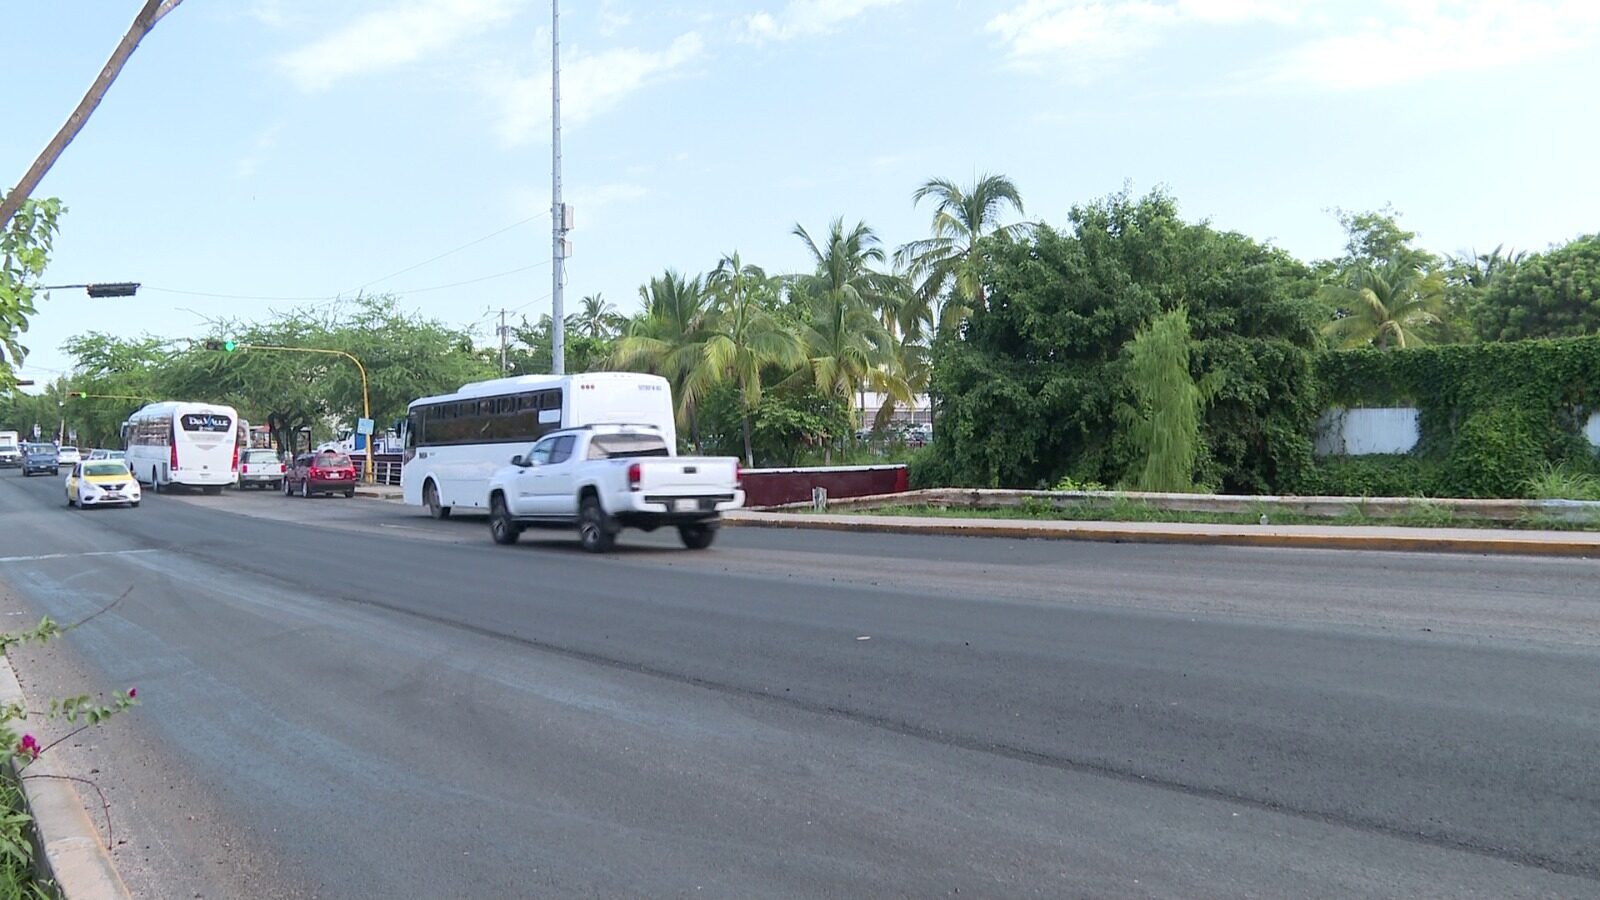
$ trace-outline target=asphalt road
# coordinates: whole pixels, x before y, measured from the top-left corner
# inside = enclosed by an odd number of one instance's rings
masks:
[[[72,622],[132,588],[125,600],[51,649],[13,654],[31,693],[138,685],[145,706],[65,749],[108,787],[120,861],[143,896],[511,897],[516,896],[1600,896],[1600,563],[1581,561],[1034,542],[728,529],[708,553],[688,553],[662,535],[625,534],[621,553],[591,558],[562,535],[496,548],[481,521],[432,522],[397,504],[371,500],[150,496],[140,510],[67,511],[58,481],[0,474],[0,576],[9,623],[45,613]]]

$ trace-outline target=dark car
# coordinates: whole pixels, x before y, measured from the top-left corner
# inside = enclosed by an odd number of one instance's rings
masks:
[[[37,474],[55,475],[59,473],[59,464],[57,450],[53,444],[31,443],[23,445],[22,471],[24,476],[31,476]]]
[[[347,497],[353,497],[357,482],[355,465],[346,453],[328,450],[319,452],[299,455],[284,474],[283,487],[285,495],[307,497],[319,493],[341,493]]]

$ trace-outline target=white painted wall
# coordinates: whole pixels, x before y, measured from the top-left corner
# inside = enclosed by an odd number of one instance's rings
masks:
[[[1420,438],[1419,411],[1411,407],[1384,408],[1330,409],[1319,419],[1314,451],[1319,455],[1360,455],[1405,453],[1414,449]],[[1600,428],[1600,424],[1591,419],[1591,427]]]
[[[1584,433],[1590,444],[1596,447],[1600,447],[1600,410],[1591,414],[1587,422]]]

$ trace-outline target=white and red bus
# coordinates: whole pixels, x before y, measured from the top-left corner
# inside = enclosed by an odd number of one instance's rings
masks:
[[[168,485],[182,485],[202,488],[206,493],[218,493],[236,480],[239,447],[238,430],[240,422],[236,409],[225,405],[170,401],[150,404],[135,412],[122,428],[127,463],[137,479],[148,484],[157,492]]]

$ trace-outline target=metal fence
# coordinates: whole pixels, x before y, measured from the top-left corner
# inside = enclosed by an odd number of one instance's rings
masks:
[[[397,487],[401,485],[401,468],[402,458],[400,454],[377,453],[373,454],[373,468],[374,484]]]

